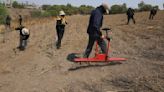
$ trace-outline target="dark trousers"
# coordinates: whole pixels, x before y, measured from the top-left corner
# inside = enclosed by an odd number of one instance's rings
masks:
[[[64,33],[64,28],[60,29],[57,29],[57,35],[58,39],[56,43],[56,47],[59,49],[61,46],[61,41],[63,37]]]
[[[103,54],[104,52],[104,55],[107,51],[106,43],[105,42],[102,38],[98,37],[95,37],[91,35],[89,35],[89,39],[88,44],[86,50],[84,54],[84,57],[88,58],[92,50],[93,46],[96,40],[98,43],[98,44],[100,47],[102,51]]]
[[[149,19],[152,20],[153,20],[155,15],[154,14],[150,14]]]
[[[136,23],[134,17],[132,16],[128,16],[128,20],[127,24],[129,24],[129,23],[132,18],[134,25]]]
[[[20,36],[20,43],[18,48],[21,50],[24,50],[26,48],[27,44],[27,40],[23,40],[22,36],[21,38]]]
[[[21,27],[22,23],[22,20],[19,20],[19,24]]]

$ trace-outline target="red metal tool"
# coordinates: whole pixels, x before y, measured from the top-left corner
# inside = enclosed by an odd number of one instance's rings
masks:
[[[110,38],[108,36],[108,32],[112,29],[108,28],[103,28],[102,31],[103,29],[106,33],[106,38],[108,42],[107,53],[103,54],[100,54],[98,50],[98,43],[96,42],[95,56],[92,58],[76,58],[75,57],[74,62],[115,62],[124,61],[128,60],[125,58],[121,58],[109,57],[110,52],[109,54],[110,42]]]

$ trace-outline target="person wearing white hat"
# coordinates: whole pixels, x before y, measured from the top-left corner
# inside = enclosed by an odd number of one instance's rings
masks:
[[[100,29],[102,27],[103,19],[103,15],[107,13],[108,15],[109,11],[109,5],[107,3],[103,3],[102,5],[98,7],[94,10],[91,12],[91,14],[89,24],[87,31],[88,35],[89,35],[89,39],[88,44],[83,57],[86,58],[88,58],[91,52],[95,41],[97,41],[99,46],[101,47],[102,53],[106,53],[107,50],[105,49],[107,49],[106,44],[103,38],[104,37],[101,32]]]
[[[22,26],[20,26],[14,29],[20,31],[20,43],[18,47],[18,49],[22,51],[26,49],[24,48],[26,48],[28,39],[29,39],[30,33],[29,29],[28,29],[21,25]]]
[[[65,15],[66,15],[64,11],[60,11],[59,13],[59,17],[57,17],[56,25],[56,29],[57,33],[56,31],[57,35],[57,39],[58,38],[56,43],[56,47],[58,50],[61,46],[61,41],[63,37],[65,29],[65,26],[67,23]]]

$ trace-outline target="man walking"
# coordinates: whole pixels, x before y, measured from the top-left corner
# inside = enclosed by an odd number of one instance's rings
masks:
[[[134,10],[131,8],[130,7],[127,11],[127,21],[128,19],[127,24],[128,25],[130,20],[132,19],[134,24],[136,23],[134,17]]]
[[[89,24],[87,31],[88,35],[89,35],[89,39],[88,44],[83,57],[86,58],[88,58],[91,52],[95,41],[97,41],[99,46],[101,47],[102,53],[106,53],[107,48],[106,45],[105,41],[103,40],[103,36],[100,30],[101,26],[102,28],[103,18],[103,14],[108,13],[109,13],[109,8],[108,4],[104,3],[102,5],[98,7],[94,10],[91,12],[91,14]]]
[[[152,20],[154,19],[154,17],[157,13],[157,9],[156,8],[152,8],[150,12],[150,14],[149,19]]]

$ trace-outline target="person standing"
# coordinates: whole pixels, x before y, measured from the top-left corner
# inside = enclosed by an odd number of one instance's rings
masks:
[[[156,8],[152,8],[150,11],[149,19],[152,20],[154,19],[154,17],[157,13],[157,9]]]
[[[100,47],[102,51],[102,53],[106,53],[107,49],[106,44],[103,38],[104,37],[101,32],[100,29],[102,27],[103,19],[103,14],[107,13],[108,15],[109,11],[109,7],[108,4],[104,3],[102,5],[98,7],[94,10],[91,12],[91,14],[88,27],[87,31],[89,38],[88,44],[83,56],[84,58],[88,58],[92,50],[93,46],[96,40],[98,43],[98,44]]]
[[[5,22],[6,30],[9,31],[11,30],[11,20],[12,20],[10,16],[8,14],[5,20]]]
[[[132,8],[128,8],[127,13],[127,21],[128,19],[127,24],[127,26],[132,18],[134,25],[136,23],[134,17],[134,10]]]
[[[65,28],[65,26],[67,23],[65,15],[66,15],[64,11],[60,11],[59,14],[59,16],[56,21],[56,26],[57,36],[58,38],[56,44],[56,48],[59,49],[60,49],[61,45],[61,42],[64,34]]]
[[[28,29],[23,26],[20,26],[14,29],[17,30],[20,32],[20,39],[19,46],[17,48],[22,51],[24,51],[26,48],[27,44],[30,34],[30,33],[29,29]]]

